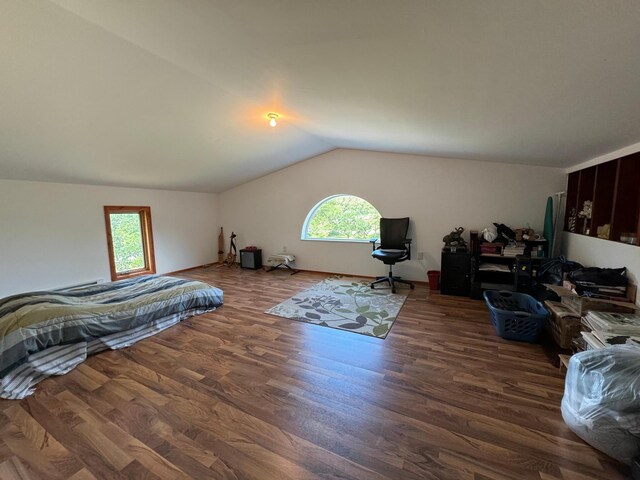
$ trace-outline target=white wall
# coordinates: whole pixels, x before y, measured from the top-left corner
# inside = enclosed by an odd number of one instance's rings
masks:
[[[639,247],[581,235],[564,232],[563,237],[562,251],[565,256],[586,266],[591,266],[607,268],[627,267],[628,276],[633,283],[637,284],[640,277],[640,251]],[[567,169],[567,173],[596,165],[640,151],[640,142],[632,145],[589,160]],[[636,300],[640,305],[640,296]]]
[[[207,194],[157,190],[0,180],[0,297],[24,291],[59,287],[100,278],[110,280],[103,205],[151,206],[151,210],[157,272],[164,273],[210,263],[216,260],[217,242],[217,194]]]
[[[563,250],[566,256],[571,260],[576,261],[586,266],[594,266],[606,268],[610,268],[627,267],[628,274],[631,281],[636,284],[640,278],[640,248],[637,246],[620,243],[567,232],[563,232]]]
[[[309,210],[319,201],[333,194],[344,193],[358,195],[371,203],[386,217],[410,216],[412,220],[413,259],[417,252],[425,252],[424,261],[413,260],[396,266],[394,272],[414,280],[427,280],[426,270],[440,268],[440,254],[443,236],[459,225],[465,227],[467,240],[469,230],[483,228],[495,221],[514,227],[529,225],[541,232],[547,196],[564,189],[565,175],[562,169],[352,150],[334,150],[232,189],[220,194],[220,219],[227,235],[232,229],[237,233],[239,248],[252,243],[262,248],[264,256],[282,251],[283,246],[297,256],[297,266],[303,269],[374,276],[384,274],[386,266],[371,258],[369,244],[304,241],[300,239],[302,225]]]

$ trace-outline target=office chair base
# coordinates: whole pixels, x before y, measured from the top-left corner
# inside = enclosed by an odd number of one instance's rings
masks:
[[[390,275],[381,277],[376,277],[376,280],[370,284],[371,289],[374,289],[374,285],[386,282],[390,285],[392,293],[396,294],[396,284],[402,284],[409,285],[410,289],[414,289],[415,285],[409,281],[403,280],[398,276],[393,276],[391,273]]]

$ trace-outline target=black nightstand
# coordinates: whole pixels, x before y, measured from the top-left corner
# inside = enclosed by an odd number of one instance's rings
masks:
[[[253,249],[249,250],[245,249],[240,249],[240,264],[241,268],[254,269],[258,269],[262,268],[262,258],[261,249]]]
[[[441,273],[440,286],[441,294],[447,295],[466,296],[470,296],[471,278],[471,254],[468,252],[455,253],[442,251],[441,260]]]

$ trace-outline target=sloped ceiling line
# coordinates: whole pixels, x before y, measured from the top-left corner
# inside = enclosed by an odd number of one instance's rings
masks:
[[[348,148],[550,166],[566,167],[640,141],[640,55],[640,8],[637,1],[566,0],[562,2],[515,2],[508,0],[481,2],[444,2],[436,0],[327,0],[323,2],[287,0],[0,0],[0,177],[6,178],[218,192],[335,148]],[[277,128],[269,128],[265,114],[271,110],[282,114]]]

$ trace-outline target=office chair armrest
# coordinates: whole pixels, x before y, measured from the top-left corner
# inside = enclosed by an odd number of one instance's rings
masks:
[[[411,247],[412,239],[409,238],[405,240],[405,244],[408,252],[407,259],[407,260],[411,260]]]
[[[369,240],[369,243],[372,244],[372,251],[375,251],[376,249],[376,244],[378,240],[378,238],[373,238]]]

